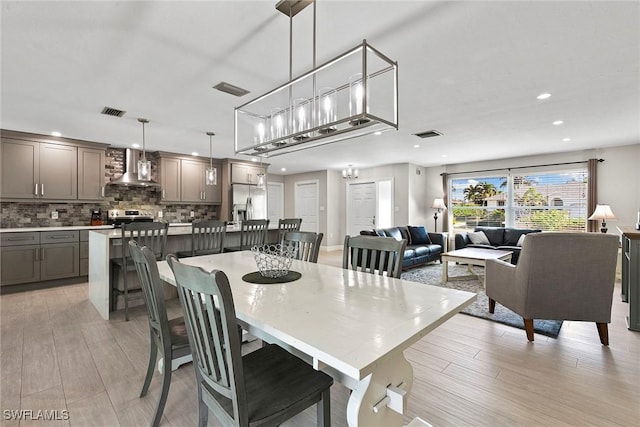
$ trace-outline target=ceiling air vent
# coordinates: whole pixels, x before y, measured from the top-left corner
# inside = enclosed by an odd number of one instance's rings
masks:
[[[249,93],[249,91],[245,89],[236,86],[225,82],[221,82],[216,85],[212,87],[218,90],[238,97],[243,96]]]
[[[127,112],[125,111],[114,108],[105,106],[102,110],[101,113],[106,115],[118,117],[121,117]]]
[[[414,135],[419,137],[422,138],[428,138],[432,137],[441,136],[442,134],[441,132],[434,130],[430,130],[426,131],[414,134]]]

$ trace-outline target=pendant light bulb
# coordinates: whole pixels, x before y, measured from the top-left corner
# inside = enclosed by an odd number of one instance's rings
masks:
[[[138,179],[141,181],[151,181],[151,162],[146,159],[145,134],[145,124],[149,122],[149,120],[142,118],[138,118],[138,120],[142,125],[142,158],[138,162]]]
[[[212,158],[212,139],[215,133],[211,132],[206,132],[210,140],[210,162],[209,166],[206,170],[205,183],[207,185],[213,186],[217,185],[217,168],[214,168]]]
[[[262,157],[260,157],[260,171],[257,175],[258,180],[257,183],[257,187],[260,189],[265,189],[266,184],[265,181],[265,176],[264,172],[262,168]]]

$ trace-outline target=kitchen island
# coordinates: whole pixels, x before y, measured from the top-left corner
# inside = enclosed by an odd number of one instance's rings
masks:
[[[121,229],[111,229],[107,230],[92,230],[89,234],[89,298],[91,302],[105,320],[109,320],[110,310],[111,287],[110,289],[111,259],[122,257],[122,240]],[[169,226],[167,238],[167,253],[174,253],[180,251],[188,251],[191,247],[191,238],[192,228],[190,223],[174,223]],[[225,247],[239,246],[240,240],[240,227],[236,225],[228,225],[225,240]],[[266,241],[277,241],[278,225],[270,224]],[[175,291],[171,287],[167,287],[168,296],[175,296]],[[132,278],[137,281],[135,277],[136,272],[129,272]]]

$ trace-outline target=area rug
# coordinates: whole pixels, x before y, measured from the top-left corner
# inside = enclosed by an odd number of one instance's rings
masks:
[[[441,283],[442,275],[442,268],[440,264],[430,264],[424,267],[412,269],[402,273],[401,279],[437,286],[443,286],[449,288],[472,292],[477,294],[477,300],[468,307],[463,310],[462,313],[476,317],[482,318],[497,322],[518,328],[524,329],[523,320],[521,316],[497,303],[496,302],[495,313],[491,314],[488,310],[488,299],[485,293],[482,280],[471,279],[467,280],[451,280],[444,284]],[[558,335],[563,322],[556,320],[540,320],[534,319],[534,332],[540,334],[556,338]],[[456,265],[449,263],[449,275],[454,276],[469,275],[467,267],[462,265]],[[482,267],[473,267],[476,269],[482,270]]]

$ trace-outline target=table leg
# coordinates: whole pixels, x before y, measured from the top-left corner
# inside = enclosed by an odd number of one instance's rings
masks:
[[[442,257],[441,256],[442,268],[442,282],[443,284],[447,282],[448,280],[448,261],[446,258]]]
[[[413,368],[405,358],[403,353],[400,353],[377,365],[373,373],[357,383],[352,392],[347,405],[347,419],[349,427],[364,426],[383,426],[387,427],[402,426],[403,418],[403,413],[406,409],[406,400],[411,390],[413,379]]]

